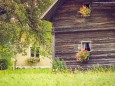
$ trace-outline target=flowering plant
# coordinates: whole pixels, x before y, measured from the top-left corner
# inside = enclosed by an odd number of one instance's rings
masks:
[[[81,51],[76,54],[77,61],[82,62],[84,62],[88,60],[90,56],[90,55],[89,51],[85,50]]]
[[[39,62],[40,62],[40,58],[29,58],[28,57],[27,62],[29,65],[33,65]]]
[[[83,4],[81,8],[80,6],[80,11],[79,12],[84,16],[90,16],[91,10],[90,8],[84,5]]]

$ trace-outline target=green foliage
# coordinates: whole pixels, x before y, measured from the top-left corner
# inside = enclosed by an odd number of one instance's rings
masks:
[[[13,55],[13,52],[10,46],[4,45],[4,46],[0,46],[0,60],[6,60],[4,62],[6,62],[6,63],[4,63],[5,66],[6,66],[6,68],[10,68],[12,66],[13,63],[11,62],[11,59]],[[3,64],[3,63],[2,64]],[[7,66],[6,65],[7,65]]]
[[[39,62],[40,60],[40,58],[29,58],[28,57],[27,62],[29,65],[33,65]]]
[[[91,71],[96,72],[102,72],[111,71],[115,72],[115,66],[95,66],[97,67],[93,67],[92,66]]]
[[[53,59],[52,66],[53,72],[59,72],[60,71],[61,72],[65,70],[66,69],[66,65],[64,61],[63,60],[61,61],[58,59],[54,60]]]
[[[16,55],[16,53],[19,53],[24,52],[25,50],[29,45],[30,44],[36,45],[41,47],[41,54],[46,55],[46,53],[43,53],[44,51],[51,52],[51,48],[47,49],[45,48],[50,47],[51,47],[51,23],[45,21],[41,21],[39,18],[43,13],[51,4],[54,1],[52,0],[0,0],[0,37],[1,43],[0,41],[0,46],[2,46],[6,45],[11,47],[13,47],[9,49],[12,49]],[[23,42],[22,40],[23,37]]]
[[[8,61],[5,59],[0,59],[0,70],[4,70],[8,68]]]

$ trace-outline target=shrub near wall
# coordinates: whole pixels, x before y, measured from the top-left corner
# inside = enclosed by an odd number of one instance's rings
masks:
[[[4,70],[8,68],[8,61],[5,59],[0,59],[0,70]]]
[[[11,56],[12,58],[14,54],[13,53],[13,52],[10,47],[7,46],[9,45],[5,45],[1,46],[0,44],[0,70],[10,69],[10,68],[12,65],[11,60]]]

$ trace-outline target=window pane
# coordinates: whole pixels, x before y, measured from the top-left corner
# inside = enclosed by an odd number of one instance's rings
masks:
[[[34,53],[31,53],[31,57],[34,57]]]
[[[90,48],[89,43],[85,43],[85,50],[91,51],[90,50]]]
[[[34,49],[35,48],[31,47],[31,57],[34,57]]]
[[[36,50],[36,57],[39,57],[39,47],[37,47]]]
[[[83,41],[82,44],[82,49],[80,50],[86,50],[91,51],[91,42],[87,42]]]

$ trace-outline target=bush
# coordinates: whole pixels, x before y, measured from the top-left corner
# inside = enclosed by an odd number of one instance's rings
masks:
[[[61,61],[58,59],[57,59],[53,61],[52,64],[52,68],[54,72],[59,71],[61,72],[65,70],[66,69],[66,65],[64,61],[63,60]]]
[[[8,61],[5,59],[0,59],[0,70],[4,70],[8,68]]]
[[[40,58],[29,58],[28,57],[27,62],[29,65],[33,65],[39,62],[40,60]]]

